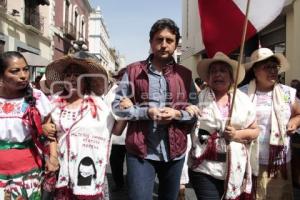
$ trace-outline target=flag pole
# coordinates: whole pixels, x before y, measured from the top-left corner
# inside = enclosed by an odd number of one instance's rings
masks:
[[[247,4],[246,8],[245,19],[243,27],[243,30],[241,42],[240,53],[238,61],[238,65],[235,79],[234,84],[233,96],[231,105],[229,113],[229,118],[227,122],[227,126],[231,124],[231,118],[232,116],[236,93],[238,82],[237,84],[238,77],[242,62],[243,58],[245,42],[247,30],[248,20],[249,10],[250,4],[250,0],[247,0]],[[225,199],[227,191],[228,183],[230,174],[230,170],[228,170],[226,175],[224,183],[224,195],[223,193],[221,200]],[[230,151],[231,151],[230,144],[229,146],[230,141],[226,141],[227,145],[226,159],[227,166],[231,161],[229,160],[231,160]]]
[[[235,79],[234,84],[233,96],[231,105],[229,115],[229,119],[227,123],[229,126],[231,123],[231,118],[232,116],[235,99],[237,87],[238,83],[237,82],[239,73],[242,63],[243,59],[244,49],[246,37],[248,22],[248,17],[249,13],[250,3],[251,0],[247,0],[247,4],[246,8],[245,19],[243,27],[243,31],[242,35],[240,51],[239,55],[238,64],[236,75]]]

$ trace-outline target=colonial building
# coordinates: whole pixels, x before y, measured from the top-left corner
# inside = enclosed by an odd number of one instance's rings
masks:
[[[287,0],[284,8],[280,16],[264,29],[258,33],[257,37],[261,45],[269,48],[276,52],[284,53],[289,61],[291,66],[290,70],[285,73],[283,77],[283,82],[289,84],[292,79],[299,79],[300,75],[300,70],[299,66],[300,60],[300,10],[300,0]],[[197,78],[196,67],[197,63],[205,54],[205,49],[202,41],[198,5],[198,0],[182,0],[182,50],[181,62],[186,66],[193,70],[193,76]]]
[[[111,63],[110,56],[110,52],[109,35],[108,31],[104,22],[104,19],[101,12],[100,6],[98,6],[91,14],[89,20],[89,41],[90,45],[89,47],[89,51],[97,56],[100,60],[102,65],[108,69],[108,70],[112,70],[109,65]]]
[[[94,54],[99,58],[102,65],[109,71],[113,73],[119,68],[120,64],[119,59],[119,55],[116,50],[112,49],[110,45],[110,40],[109,33],[104,21],[104,18],[101,11],[100,6],[98,6],[91,14],[89,20],[89,51]]]
[[[93,10],[88,0],[0,0],[0,52],[11,50],[16,50],[22,52],[26,52],[26,56],[29,56],[35,67],[32,68],[32,78],[39,74],[44,72],[47,63],[73,51],[75,45],[83,47],[83,43],[90,52],[97,56],[104,67],[113,73],[120,65],[119,56],[118,52],[110,47],[108,31],[104,23],[100,8]]]
[[[90,14],[92,10],[89,0],[54,0],[53,3],[53,11],[52,15],[54,16],[53,24],[51,25],[53,42],[52,41],[53,53],[53,60],[58,58],[64,55],[68,54],[73,42],[80,39],[81,41],[85,42],[88,47],[88,23]]]
[[[45,60],[50,60],[51,51],[51,39],[49,35],[49,30],[46,28],[49,27],[49,4],[50,4],[48,0],[0,0],[0,52],[7,51],[13,51],[27,52],[26,55],[29,55],[30,58],[34,56],[36,62],[33,64],[37,67],[41,67]],[[33,67],[33,76],[35,72],[36,74],[36,69]],[[28,60],[30,65],[31,60]]]

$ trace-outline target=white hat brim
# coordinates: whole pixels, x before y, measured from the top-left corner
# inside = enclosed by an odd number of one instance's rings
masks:
[[[253,66],[255,63],[265,60],[269,58],[274,57],[279,61],[280,68],[278,73],[282,73],[287,71],[289,68],[290,67],[288,61],[285,56],[281,53],[274,53],[274,54],[269,56],[252,61],[244,64],[245,66],[246,71],[250,70]]]
[[[88,73],[86,74],[91,74],[95,75],[95,77],[91,76],[92,77],[88,77],[91,79],[90,88],[95,94],[100,96],[105,93],[107,88],[106,84],[108,84],[108,74],[104,67],[103,67],[98,63],[91,59],[78,59],[71,56],[65,56],[55,61],[54,61],[47,66],[45,75],[46,73],[47,82],[50,86],[56,81],[63,81],[63,73],[66,68],[72,64],[78,65],[82,67]],[[52,87],[54,94],[55,93],[64,89],[63,88],[61,84],[55,84],[53,88]],[[100,78],[98,75],[102,75],[104,77]]]
[[[208,81],[208,70],[210,65],[214,62],[223,62],[227,63],[232,67],[233,73],[233,77],[235,80],[238,66],[238,62],[230,58],[224,54],[220,52],[217,52],[215,56],[212,58],[206,58],[199,61],[197,66],[197,70],[199,77],[203,80]],[[241,83],[243,80],[245,76],[245,69],[243,65],[242,64],[239,70],[239,73],[237,81],[237,84]]]

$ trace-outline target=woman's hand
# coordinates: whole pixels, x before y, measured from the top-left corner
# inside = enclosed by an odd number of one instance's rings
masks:
[[[238,139],[237,137],[237,133],[236,129],[232,126],[228,125],[229,126],[226,126],[223,135],[224,133],[224,138],[228,141],[233,141]]]
[[[51,140],[55,140],[56,136],[55,138],[56,134],[56,128],[55,124],[48,122],[50,123],[45,123],[42,125],[43,133],[46,137],[47,135],[47,138]]]
[[[132,106],[133,106],[133,104],[131,100],[129,98],[125,97],[120,100],[119,106],[121,110],[129,108]]]
[[[296,134],[297,128],[297,122],[294,121],[297,121],[292,119],[294,118],[290,119],[290,120],[287,125],[287,135],[291,135],[290,136],[294,134],[295,132]]]
[[[59,168],[59,162],[57,157],[53,156],[49,155],[51,156],[46,160],[46,173],[53,172],[57,171]]]
[[[193,117],[193,116],[198,117],[196,116],[201,116],[201,111],[199,107],[195,105],[190,105],[186,107],[185,110],[186,111],[190,114],[189,115]]]
[[[259,129],[255,120],[251,125],[247,128],[236,130],[233,126],[229,125],[226,126],[224,133],[224,137],[226,140],[227,141],[233,141],[245,144],[249,144],[250,142],[258,137],[259,133]]]
[[[298,130],[296,129],[300,127],[300,102],[297,98],[295,102],[292,106],[292,114],[293,112],[292,116],[289,121],[287,125],[287,133],[288,135],[292,135]]]

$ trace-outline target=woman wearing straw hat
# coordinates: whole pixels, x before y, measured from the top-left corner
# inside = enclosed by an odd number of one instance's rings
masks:
[[[291,157],[290,144],[290,135],[294,134],[297,128],[300,124],[300,106],[298,101],[296,101],[296,90],[283,84],[278,83],[278,74],[287,70],[289,66],[287,59],[281,53],[273,53],[269,48],[260,48],[252,53],[250,61],[246,66],[248,70],[247,74],[250,78],[251,82],[241,88],[250,98],[257,108],[257,121],[260,131],[257,148],[257,164],[252,166],[254,174],[258,175],[257,186],[257,199],[293,199],[290,164]]]
[[[51,101],[51,94],[50,89],[46,82],[46,77],[44,73],[43,75],[39,82],[40,89]]]
[[[249,143],[258,136],[258,129],[256,123],[254,106],[245,94],[237,90],[234,105],[232,105],[232,86],[235,81],[239,83],[243,80],[245,72],[243,65],[240,70],[236,81],[235,79],[237,71],[237,62],[231,59],[219,51],[212,59],[204,59],[199,62],[197,68],[199,76],[208,83],[208,87],[201,91],[199,95],[199,102],[198,107],[201,111],[201,115],[198,119],[195,129],[191,134],[192,140],[192,146],[189,157],[189,173],[190,179],[198,199],[228,199],[239,199],[243,197],[249,197],[251,193],[251,171],[249,153],[247,149]],[[233,114],[231,118],[231,124],[227,125],[229,114],[230,106],[233,106]],[[194,115],[197,110],[192,105],[186,109],[190,114]]]
[[[0,55],[0,143],[0,199],[41,199],[42,167],[42,158],[40,152],[46,152],[46,149],[41,141],[42,131],[42,121],[50,112],[50,103],[46,96],[39,90],[32,88],[29,82],[29,68],[26,59],[19,52],[13,51],[8,51]],[[58,168],[58,163],[50,154],[50,159],[47,165],[54,170]]]
[[[57,133],[56,134],[58,141],[58,151],[60,167],[59,173],[56,185],[55,199],[104,199],[106,194],[104,182],[105,176],[105,169],[108,162],[110,139],[110,135],[114,122],[109,108],[104,102],[101,97],[107,89],[107,75],[106,71],[90,54],[83,52],[79,52],[71,56],[66,56],[49,64],[46,69],[46,78],[51,91],[57,92],[53,97],[54,106],[51,115],[52,121],[55,125]],[[52,130],[51,135],[56,130]]]

